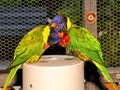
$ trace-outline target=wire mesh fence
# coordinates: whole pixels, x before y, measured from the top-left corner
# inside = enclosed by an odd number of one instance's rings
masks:
[[[0,64],[4,66],[6,66],[12,61],[14,50],[23,35],[24,35],[30,30],[36,26],[42,24],[47,24],[47,17],[51,18],[54,16],[58,14],[63,14],[67,15],[71,18],[72,22],[78,24],[82,26],[83,24],[83,7],[82,5],[83,1],[81,0],[0,0]],[[120,19],[120,8],[119,0],[97,0],[97,16],[98,14],[97,26],[98,38],[101,44],[103,52],[105,62],[106,66],[120,66]],[[53,49],[53,47],[48,50],[45,54],[65,54],[65,49],[60,47],[54,46],[57,48]]]
[[[97,0],[97,11],[98,17],[97,26],[98,38],[101,44],[103,52],[103,56],[105,61],[105,65],[107,66],[111,66],[115,67],[116,66],[120,66],[120,4],[118,4],[120,1],[118,0],[104,0],[100,1],[102,0]]]

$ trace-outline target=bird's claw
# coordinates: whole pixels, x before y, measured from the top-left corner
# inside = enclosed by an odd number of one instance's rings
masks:
[[[44,48],[47,49],[51,46],[49,45],[51,44],[47,43],[45,45],[44,43]]]

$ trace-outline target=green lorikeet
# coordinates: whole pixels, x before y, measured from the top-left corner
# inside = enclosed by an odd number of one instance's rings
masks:
[[[38,61],[40,57],[43,53],[49,46],[54,44],[58,42],[56,42],[56,37],[53,39],[48,40],[51,35],[55,34],[51,32],[51,30],[50,26],[40,25],[33,29],[25,35],[19,43],[15,50],[14,55],[13,61],[12,62],[8,67],[7,69],[11,71],[10,72],[5,83],[3,90],[6,90],[6,87],[9,86],[9,85],[11,81],[15,75],[17,71],[21,66],[24,63],[32,63]]]
[[[115,85],[106,68],[104,65],[104,61],[102,57],[102,52],[100,44],[98,40],[94,37],[90,31],[82,27],[71,23],[70,19],[69,18],[69,17],[62,15],[57,15],[59,16],[55,16],[52,20],[52,24],[51,26],[57,30],[59,31],[58,35],[60,38],[59,45],[63,46],[61,47],[66,47],[72,55],[76,56],[76,57],[81,59],[85,61],[89,61],[88,60],[95,64],[97,68],[101,71],[103,75],[106,79],[107,80],[112,84],[115,89],[116,90],[116,89]]]

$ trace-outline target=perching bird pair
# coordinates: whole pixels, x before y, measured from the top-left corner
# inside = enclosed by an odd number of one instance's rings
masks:
[[[100,44],[96,38],[91,34],[91,32],[84,28],[76,25],[71,22],[69,17],[62,15],[58,15],[53,18],[50,25],[41,25],[35,28],[26,34],[19,43],[15,50],[14,55],[13,61],[12,62],[8,67],[7,69],[10,69],[10,73],[8,76],[4,86],[3,90],[5,90],[7,86],[8,86],[15,75],[17,70],[20,68],[23,63],[33,63],[39,60],[44,51],[52,45],[57,44],[68,49],[71,52],[69,53],[75,56],[75,57],[79,58],[84,61],[88,61],[89,60],[96,65],[106,79],[112,84],[115,89],[116,90],[114,83],[107,70],[105,66],[104,67],[104,62],[102,57],[102,53],[101,49]]]

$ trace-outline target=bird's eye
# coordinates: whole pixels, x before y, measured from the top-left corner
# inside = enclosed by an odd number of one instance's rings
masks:
[[[56,37],[56,34],[52,34],[53,37]]]

